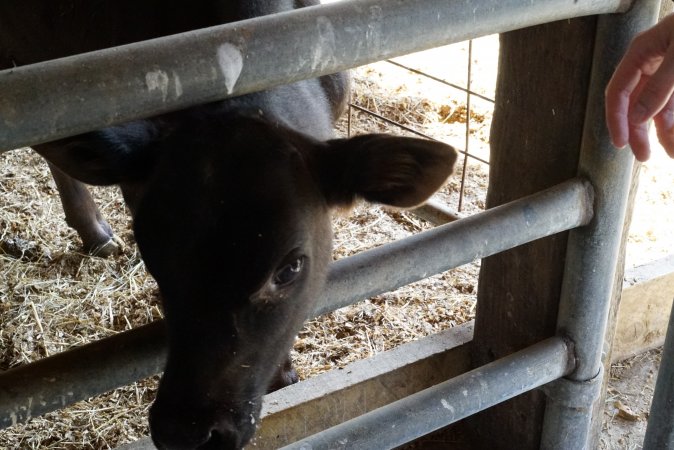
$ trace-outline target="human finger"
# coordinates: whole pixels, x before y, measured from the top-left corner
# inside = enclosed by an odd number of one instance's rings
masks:
[[[619,148],[623,148],[628,144],[629,136],[629,127],[628,114],[630,106],[630,99],[633,92],[639,83],[642,73],[633,57],[631,57],[627,56],[618,66],[607,86],[605,93],[605,109],[606,121],[610,137],[613,145]]]
[[[629,141],[629,135],[630,123],[637,123],[646,122],[640,117],[633,117],[635,109],[644,110],[639,104],[635,104],[634,100],[639,98],[640,93],[650,76],[658,70],[667,51],[667,46],[662,44],[668,39],[662,37],[663,32],[654,28],[646,31],[637,36],[631,43],[627,51],[616,68],[607,86],[605,93],[605,111],[607,125],[612,142],[616,147],[623,148]]]
[[[654,123],[659,141],[670,157],[674,158],[674,97],[670,97],[668,101],[662,109],[654,118]]]
[[[643,162],[647,160],[650,156],[650,148],[648,132],[648,123],[641,123],[639,124],[630,124],[629,129],[629,144],[634,155],[637,160]]]
[[[666,51],[664,57],[659,58],[659,62],[657,70],[650,76],[636,95],[631,104],[628,115],[629,122],[633,124],[643,123],[656,115],[659,111],[663,109],[671,97],[674,90],[674,45]]]

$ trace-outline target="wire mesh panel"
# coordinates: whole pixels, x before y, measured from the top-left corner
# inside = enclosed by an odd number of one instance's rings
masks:
[[[347,134],[358,133],[366,129],[404,134],[439,140],[454,146],[462,155],[451,183],[438,197],[455,212],[463,216],[483,210],[488,174],[488,153],[489,129],[494,102],[493,95],[496,73],[495,63],[498,57],[498,39],[496,35],[464,42],[374,64],[354,71],[354,92],[348,115]],[[479,78],[475,86],[475,68]],[[470,193],[466,196],[468,183]]]

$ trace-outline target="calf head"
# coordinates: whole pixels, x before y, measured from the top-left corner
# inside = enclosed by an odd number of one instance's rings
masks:
[[[151,432],[158,447],[182,449],[203,448],[226,449],[241,448],[253,436],[263,397],[279,367],[283,365],[295,336],[322,290],[331,256],[330,207],[347,207],[357,198],[398,207],[416,206],[433,193],[450,174],[456,157],[454,150],[446,145],[418,139],[373,135],[321,142],[255,116],[234,116],[182,121],[180,125],[163,126],[155,122],[138,122],[68,139],[58,151],[41,152],[70,175],[92,184],[120,184],[132,202],[135,236],[145,263],[160,287],[169,341],[168,361],[150,417]]]

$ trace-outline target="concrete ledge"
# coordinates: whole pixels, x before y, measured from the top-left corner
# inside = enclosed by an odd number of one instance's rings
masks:
[[[635,268],[626,273],[622,296],[617,319],[617,328],[613,345],[612,358],[615,362],[663,345],[669,317],[674,297],[674,255]]]

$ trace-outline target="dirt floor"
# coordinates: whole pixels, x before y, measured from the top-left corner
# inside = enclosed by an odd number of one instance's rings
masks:
[[[122,254],[105,260],[81,254],[78,236],[64,224],[59,200],[45,164],[31,152],[22,150],[0,154],[0,369],[8,369],[151,321],[161,316],[155,283],[147,274],[134,245],[129,216],[116,189],[95,189],[97,202],[126,246]],[[479,261],[310,321],[299,335],[292,355],[302,379],[332,369],[474,318]],[[468,115],[465,93],[384,62],[355,71],[354,103],[456,146],[484,159],[488,158],[488,141],[492,104],[473,96]],[[103,449],[133,441],[147,434],[147,411],[157,386],[154,377],[0,432],[0,448]],[[605,449],[638,449],[645,424],[659,353],[654,351],[613,366],[601,446]],[[628,247],[628,268],[665,256],[669,250],[669,215],[660,212],[673,201],[669,186],[674,170],[674,163],[657,156],[642,169],[642,182]],[[335,260],[432,227],[410,213],[360,205],[347,216],[335,216]],[[489,167],[470,158],[436,197],[444,202],[464,216],[483,210]],[[397,61],[459,85],[466,85],[468,44],[456,45],[402,58]],[[493,36],[474,41],[471,88],[492,99],[499,40]],[[339,133],[373,131],[408,133],[354,109],[339,125]],[[465,169],[467,183],[460,203],[460,182]],[[450,69],[437,61],[452,61]]]
[[[600,440],[600,449],[641,449],[657,374],[660,362],[661,349],[656,349],[614,364],[611,369],[611,377],[606,399],[603,430]]]

